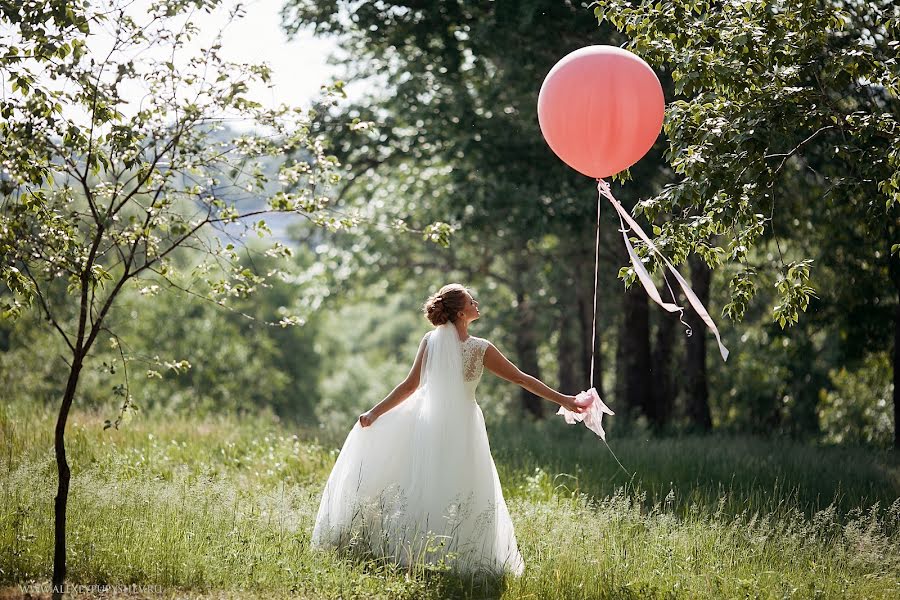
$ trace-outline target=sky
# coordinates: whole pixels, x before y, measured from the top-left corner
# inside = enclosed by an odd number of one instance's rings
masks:
[[[272,89],[261,88],[249,96],[253,99],[270,105],[285,104],[307,106],[322,85],[338,74],[338,68],[327,64],[327,56],[337,49],[334,40],[316,38],[309,32],[302,33],[293,41],[289,42],[286,33],[281,29],[279,16],[284,0],[251,0],[244,3],[246,15],[232,22],[224,32],[222,47],[224,57],[237,61],[259,63],[266,62],[273,70]],[[208,22],[210,31],[217,31],[226,21],[226,11],[219,10]],[[226,1],[225,6],[232,6],[236,2]],[[204,19],[204,30],[208,23]]]
[[[280,26],[280,11],[285,0],[246,0],[241,3],[245,9],[245,15],[232,21],[225,29],[222,40],[221,56],[229,61],[249,63],[268,63],[273,72],[270,86],[258,83],[244,96],[270,107],[285,104],[292,106],[308,107],[321,86],[340,76],[342,71],[340,67],[328,64],[328,56],[338,51],[336,42],[332,39],[314,37],[310,31],[302,32],[291,42]],[[237,4],[237,0],[223,0],[222,6],[210,14],[197,11],[194,20],[202,30],[180,54],[181,60],[175,59],[176,64],[183,65],[197,51],[210,45],[216,35],[227,22],[229,10]],[[115,40],[115,21],[111,20],[98,27],[94,26],[87,43],[94,57],[104,58]],[[146,12],[153,0],[116,0],[115,4],[127,6],[127,12],[140,24],[147,22]],[[131,106],[119,106],[127,115],[130,109],[136,112],[139,101],[147,93],[146,89],[123,84],[118,91]],[[86,111],[66,106],[65,112],[79,120],[87,115]],[[159,59],[166,55],[159,52],[154,53],[142,53],[142,58],[153,57]],[[351,98],[358,86],[348,86],[347,90]],[[5,77],[3,83],[4,93],[9,90]],[[240,124],[232,123],[233,127],[241,129]],[[4,33],[0,29],[0,40]]]

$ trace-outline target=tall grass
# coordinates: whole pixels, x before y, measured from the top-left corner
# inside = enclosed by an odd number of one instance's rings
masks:
[[[809,517],[831,505],[842,516],[860,507],[889,505],[900,496],[900,456],[895,452],[862,448],[808,445],[786,439],[765,439],[749,436],[697,435],[657,439],[645,437],[610,438],[610,450],[591,432],[582,427],[566,426],[559,420],[536,424],[509,422],[489,423],[492,451],[504,481],[519,482],[533,472],[555,474],[555,485],[599,497],[610,495],[623,488],[642,495],[646,509],[674,494],[672,509],[681,517],[694,505],[731,515],[752,511],[769,514],[798,510]],[[618,456],[627,472],[617,464],[611,452]]]
[[[196,419],[186,415],[141,414],[118,429],[102,430],[105,415],[75,411],[66,436],[73,475],[68,516],[69,580],[75,583],[160,585],[168,591],[189,590],[198,594],[268,597],[292,595],[313,598],[440,598],[449,597],[570,598],[825,597],[884,598],[900,597],[900,462],[895,454],[853,449],[817,447],[746,437],[628,438],[609,441],[629,473],[625,475],[593,434],[561,422],[534,424],[489,423],[489,437],[527,571],[522,578],[466,579],[443,568],[418,565],[405,569],[386,562],[308,548],[321,490],[343,440],[310,428],[288,425],[267,414]],[[52,559],[52,501],[56,488],[52,449],[53,411],[20,401],[0,408],[0,582],[6,586],[49,580]]]

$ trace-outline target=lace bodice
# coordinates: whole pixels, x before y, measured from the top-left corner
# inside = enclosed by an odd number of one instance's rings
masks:
[[[471,336],[462,343],[462,356],[464,381],[469,382],[477,382],[480,378],[483,372],[483,358],[488,342],[486,339]]]

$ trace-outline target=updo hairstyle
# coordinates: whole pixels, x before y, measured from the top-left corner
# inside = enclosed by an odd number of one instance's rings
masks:
[[[426,317],[435,327],[450,322],[455,322],[457,318],[458,313],[464,310],[467,301],[466,294],[467,290],[463,285],[456,283],[452,283],[444,286],[435,294],[431,295],[425,303],[423,307],[423,311]]]

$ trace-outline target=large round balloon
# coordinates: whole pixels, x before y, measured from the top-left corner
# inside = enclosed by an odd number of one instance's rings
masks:
[[[664,97],[659,80],[647,63],[629,51],[614,46],[594,45],[576,50],[562,58],[550,71],[543,82],[538,99],[538,117],[542,133],[553,151],[572,168],[593,178],[604,178],[628,168],[642,158],[655,142],[661,129],[664,113]]]

